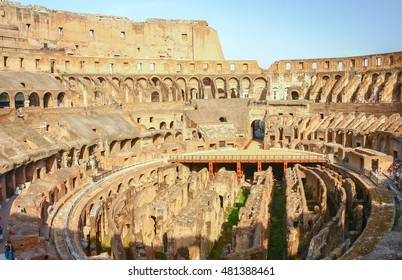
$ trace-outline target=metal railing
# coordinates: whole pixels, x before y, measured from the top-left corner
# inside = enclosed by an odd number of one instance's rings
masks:
[[[200,162],[205,161],[205,162],[210,161],[234,161],[232,162],[239,161],[267,161],[265,162],[274,161],[327,161],[326,155],[169,155],[169,161],[180,162],[196,161]]]

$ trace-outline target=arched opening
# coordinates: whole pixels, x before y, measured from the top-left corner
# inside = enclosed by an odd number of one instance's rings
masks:
[[[151,102],[160,102],[160,97],[158,92],[153,92],[151,95]]]
[[[48,94],[47,92],[44,96],[44,101],[43,99],[44,103],[43,104],[44,108],[51,107],[52,105],[52,94],[48,92]]]
[[[39,95],[35,92],[33,92],[29,97],[29,101],[30,107],[39,107],[40,105],[39,99]]]
[[[160,130],[164,130],[168,127],[167,126],[165,122],[161,122],[160,125]]]
[[[167,142],[172,142],[174,139],[173,135],[169,132],[167,133],[166,134],[164,138],[164,141]]]
[[[265,134],[265,125],[264,121],[260,120],[254,120],[251,125],[251,127],[253,135],[253,139],[263,139]]]
[[[169,128],[172,129],[174,128],[174,121],[170,122]]]
[[[58,107],[64,107],[65,105],[65,93],[62,92],[58,94],[57,99],[57,103]]]
[[[24,107],[25,99],[24,95],[22,94],[24,93],[17,93],[15,97],[15,107],[16,109],[22,107]]]
[[[220,117],[219,120],[221,122],[227,122],[227,121],[226,117]]]
[[[299,100],[299,93],[296,91],[292,91],[291,96],[292,96],[292,100]]]
[[[0,108],[9,108],[10,106],[10,102],[9,95],[6,93],[4,92],[0,94]]]

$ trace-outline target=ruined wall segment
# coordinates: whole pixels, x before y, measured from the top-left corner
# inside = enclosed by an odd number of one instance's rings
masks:
[[[251,187],[250,193],[247,199],[245,206],[240,209],[239,214],[239,223],[232,230],[232,241],[230,253],[225,257],[228,259],[238,259],[242,260],[259,259],[266,259],[269,245],[268,242],[271,216],[269,208],[272,202],[274,183],[274,179],[271,166],[267,171],[255,173],[253,185]]]

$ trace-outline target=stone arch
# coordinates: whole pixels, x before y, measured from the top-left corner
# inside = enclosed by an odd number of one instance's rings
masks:
[[[241,95],[242,97],[247,98],[250,96],[251,80],[250,78],[246,77],[244,77],[241,81],[241,86],[242,90]]]
[[[52,107],[53,105],[53,100],[52,93],[48,92],[46,93],[45,94],[43,98],[43,107],[45,108]]]
[[[220,77],[219,77],[215,79],[216,90],[215,97],[216,98],[227,98],[226,89],[225,79]]]
[[[167,129],[167,126],[166,122],[161,122],[159,127],[162,131],[163,130]]]
[[[60,92],[57,96],[57,103],[58,107],[66,107],[66,94],[64,92]]]
[[[8,94],[9,93],[4,92],[0,94],[0,108],[6,108],[10,107],[10,98]]]
[[[107,84],[107,82],[105,78],[103,77],[98,77],[98,79],[97,77],[98,81],[101,86],[106,88]]]
[[[119,148],[118,141],[112,141],[109,146],[110,154],[115,153],[113,152],[118,152],[119,150]]]
[[[169,125],[170,130],[171,129],[174,129],[174,123],[175,125],[174,121],[171,121]]]
[[[182,100],[187,101],[189,100],[189,97],[187,95],[187,89],[186,84],[187,84],[184,78],[180,77],[179,79],[178,77],[176,81],[179,88],[178,89],[179,92],[178,95],[181,96]]]
[[[16,109],[22,107],[24,107],[25,99],[25,97],[23,93],[19,92],[15,95],[14,101],[15,105],[15,107]]]
[[[152,85],[152,86],[159,87],[161,82],[159,78],[160,77],[154,76],[153,77],[152,76],[150,80]]]
[[[153,144],[156,146],[161,144],[161,134],[157,133],[159,134],[155,134],[152,138]]]
[[[164,139],[165,142],[170,142],[174,140],[174,138],[172,134],[172,133],[169,132],[165,134]]]
[[[112,77],[112,82],[113,82],[115,86],[119,88],[120,87],[120,83],[121,83],[119,78],[115,77]]]
[[[140,138],[135,138],[131,140],[131,149],[137,150],[139,148],[140,142]]]
[[[36,92],[32,92],[29,97],[29,106],[32,107],[39,107],[40,105],[39,96]]]
[[[294,90],[291,92],[291,96],[292,100],[298,100],[300,99],[300,95],[298,91]]]
[[[267,83],[266,79],[262,77],[257,77],[253,82],[253,89],[254,87],[253,97],[257,100],[266,100],[267,94]]]
[[[200,84],[198,79],[194,77],[192,79],[191,77],[189,81],[190,95],[190,99],[201,99],[200,92]]]
[[[160,102],[160,96],[159,92],[155,91],[153,93],[152,91],[151,98],[151,102]]]
[[[181,142],[183,138],[183,136],[181,132],[177,132],[175,136],[176,140],[179,142]]]
[[[173,80],[169,77],[168,77],[164,79],[163,82],[165,85],[168,91],[168,100],[171,101],[177,101],[179,100],[179,96],[177,96],[177,91],[175,87],[173,85]]]
[[[230,97],[232,98],[236,98],[240,97],[239,94],[240,85],[239,80],[235,77],[233,77],[229,79],[229,85]]]

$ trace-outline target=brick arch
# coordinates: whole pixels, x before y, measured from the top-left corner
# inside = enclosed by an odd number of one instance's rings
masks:
[[[0,95],[0,109],[3,108],[11,107],[10,106],[10,97],[8,93],[6,92],[2,92]]]
[[[29,106],[32,107],[39,107],[40,105],[40,99],[38,93],[34,92],[32,92],[29,96]]]

